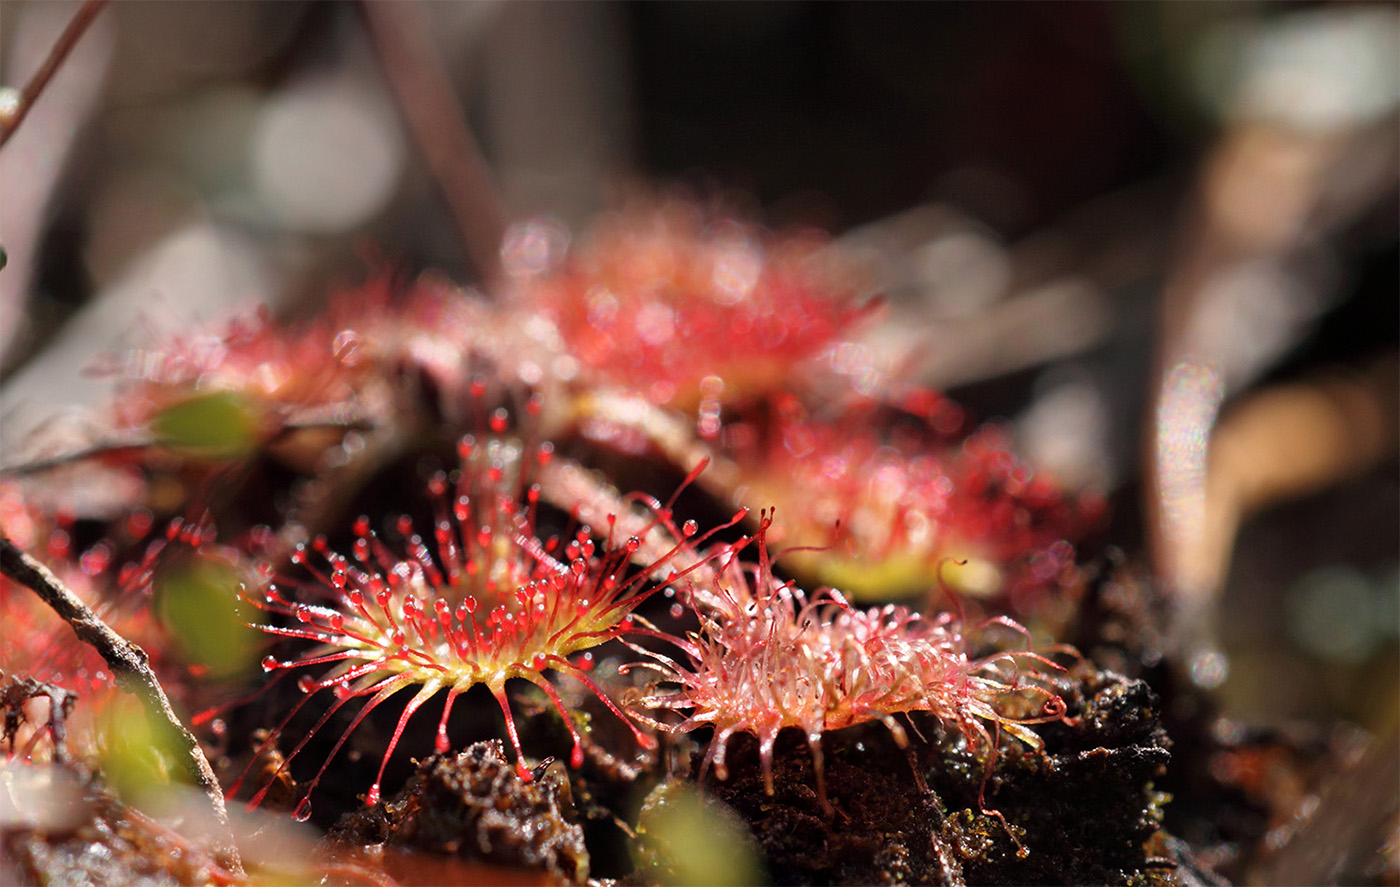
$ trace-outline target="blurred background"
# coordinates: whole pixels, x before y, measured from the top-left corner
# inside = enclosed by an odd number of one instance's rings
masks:
[[[1394,4],[1229,3],[561,3],[135,2],[103,8],[0,157],[0,433],[7,465],[101,435],[88,413],[111,389],[90,373],[103,357],[265,303],[284,314],[304,313],[379,258],[479,285],[492,274],[482,237],[543,214],[580,233],[593,215],[636,188],[684,186],[725,200],[776,227],[819,225],[864,266],[889,304],[879,343],[982,417],[1007,422],[1027,456],[1069,484],[1101,487],[1116,505],[1108,542],[1145,561],[1179,597],[1194,680],[1219,692],[1224,710],[1255,725],[1340,716],[1381,734],[1394,729],[1400,673],[1400,473],[1395,460],[1400,218],[1400,13]],[[25,83],[82,4],[12,0],[0,5],[0,80],[9,89]]]

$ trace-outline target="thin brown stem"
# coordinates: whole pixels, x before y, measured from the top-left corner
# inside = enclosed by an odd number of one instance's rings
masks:
[[[75,450],[10,466],[0,466],[0,477],[26,477],[71,465],[97,459],[118,460],[139,455],[162,445],[161,441],[144,433],[125,438],[103,441]],[[286,439],[297,433],[326,430],[335,431],[372,431],[377,425],[369,418],[327,419],[309,417],[304,421],[290,421],[280,426],[268,442],[273,443]]]
[[[499,247],[505,228],[505,210],[482,154],[466,122],[445,67],[430,37],[422,6],[405,0],[363,0],[361,6],[375,50],[412,134],[442,190],[459,229],[466,255],[489,291],[500,275]]]
[[[153,725],[168,736],[172,748],[181,753],[183,766],[209,800],[215,820],[223,830],[214,854],[222,866],[241,874],[243,870],[235,843],[231,834],[222,790],[194,735],[181,723],[150,665],[148,656],[143,649],[119,635],[89,608],[46,567],[14,545],[8,537],[0,534],[0,573],[35,592],[72,627],[79,639],[96,649],[112,670],[121,686],[141,700]]]
[[[56,42],[40,67],[20,91],[13,106],[0,110],[0,147],[4,146],[17,130],[44,89],[104,6],[108,0],[86,0]]]
[[[119,458],[140,453],[151,448],[154,444],[148,440],[128,442],[104,442],[66,453],[11,466],[0,467],[0,477],[22,477],[39,474],[65,466],[102,458]]]

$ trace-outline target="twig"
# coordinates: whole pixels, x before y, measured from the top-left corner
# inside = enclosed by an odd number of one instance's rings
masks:
[[[79,639],[96,649],[112,670],[122,688],[140,698],[155,726],[164,728],[174,747],[183,753],[184,767],[209,800],[216,821],[224,832],[215,848],[215,856],[224,867],[242,874],[243,868],[231,833],[222,791],[212,770],[195,737],[180,721],[150,666],[148,657],[143,649],[119,635],[95,614],[46,567],[14,545],[8,537],[0,534],[0,573],[33,590],[72,627]]]
[[[1348,883],[1338,878],[1361,873],[1368,860],[1381,858],[1386,841],[1394,836],[1393,827],[1398,809],[1396,787],[1400,779],[1400,734],[1393,726],[1385,737],[1372,739],[1359,761],[1324,783],[1312,812],[1303,816],[1275,853],[1253,872],[1253,883]]]
[[[65,763],[68,757],[66,745],[66,719],[70,715],[77,698],[76,694],[53,685],[30,678],[7,677],[0,671],[0,704],[4,708],[3,723],[0,727],[0,744],[8,747],[11,756],[19,746],[18,733],[20,726],[28,720],[23,710],[26,703],[33,699],[46,699],[49,703],[48,723],[42,729],[32,724],[33,734],[26,744],[26,756],[46,733],[51,739],[53,761]]]
[[[23,477],[46,472],[64,466],[104,457],[119,457],[144,451],[150,449],[153,444],[149,439],[137,442],[125,442],[117,441],[103,442],[66,453],[9,466],[0,466],[0,477]]]
[[[40,67],[20,91],[12,107],[0,109],[0,148],[4,145],[17,130],[35,102],[71,51],[106,4],[107,0],[86,0],[65,29]]]
[[[446,70],[430,38],[421,5],[401,0],[363,0],[361,5],[375,50],[410,130],[440,186],[458,225],[467,257],[490,292],[500,273],[499,247],[505,228],[505,211],[480,150],[462,114]]]
[[[93,459],[116,458],[139,454],[161,446],[160,440],[143,433],[129,438],[103,441],[65,453],[8,466],[0,466],[0,477],[25,477]],[[328,419],[310,417],[305,421],[290,421],[282,424],[267,443],[276,443],[299,432],[327,430],[348,432],[374,430],[376,424],[368,418]]]

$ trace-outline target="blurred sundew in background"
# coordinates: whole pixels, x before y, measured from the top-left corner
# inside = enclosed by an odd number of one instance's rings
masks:
[[[1196,664],[1199,684],[1218,685],[1227,710],[1258,723],[1343,716],[1379,731],[1396,717],[1400,491],[1390,414],[1360,407],[1366,429],[1333,446],[1320,426],[1304,422],[1295,453],[1320,453],[1317,474],[1276,490],[1216,472],[1211,440],[1244,439],[1243,404],[1254,392],[1339,370],[1392,384],[1397,327],[1396,243],[1400,17],[1393,5],[1182,4],[1166,0],[1131,4],[581,3],[423,3],[432,36],[513,221],[549,217],[506,243],[506,264],[517,269],[564,247],[588,220],[636,182],[685,182],[765,213],[774,224],[818,224],[871,270],[890,312],[875,337],[978,416],[1006,420],[1021,453],[1068,484],[1099,487],[1115,505],[1113,543],[1135,551],[1155,532],[1134,503],[1161,496],[1161,573],[1199,600],[1213,635]],[[472,281],[448,208],[405,127],[355,4],[135,1],[105,9],[0,159],[0,436],[5,464],[82,439],[88,423],[74,408],[95,405],[107,390],[84,376],[95,360],[267,303],[278,314],[304,314],[375,258]],[[212,394],[167,411],[156,428],[176,448],[224,454],[252,447],[259,415],[230,396]],[[29,1],[0,3],[2,82],[21,83],[79,4]],[[193,565],[163,598],[164,618],[219,670],[240,667],[244,639],[197,637],[182,595],[221,597],[223,584]],[[1162,462],[1158,490],[1138,469],[1145,450]],[[672,829],[708,816],[680,801]]]

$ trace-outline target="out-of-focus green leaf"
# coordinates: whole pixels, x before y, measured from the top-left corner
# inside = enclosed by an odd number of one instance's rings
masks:
[[[682,781],[671,781],[658,786],[647,798],[640,813],[637,831],[637,857],[642,867],[659,883],[673,887],[692,885],[754,885],[766,883],[758,849],[744,822],[731,808],[705,795],[693,785]]]
[[[225,563],[204,558],[173,562],[157,574],[154,583],[156,614],[183,658],[189,662],[206,668],[213,677],[227,677],[241,672],[251,664],[258,650],[259,638],[257,632],[247,627],[238,611],[240,578],[237,571]]]
[[[217,391],[195,396],[168,407],[156,415],[151,424],[158,439],[166,446],[197,457],[217,459],[233,459],[248,455],[258,446],[260,435],[259,410],[245,397],[233,391]]]
[[[174,763],[179,758],[159,732],[152,725],[143,707],[134,697],[123,694],[115,697],[110,704],[103,707],[99,724],[100,734],[99,753],[104,779],[127,803],[138,804],[141,797],[163,789],[173,781],[185,778],[185,772]]]

